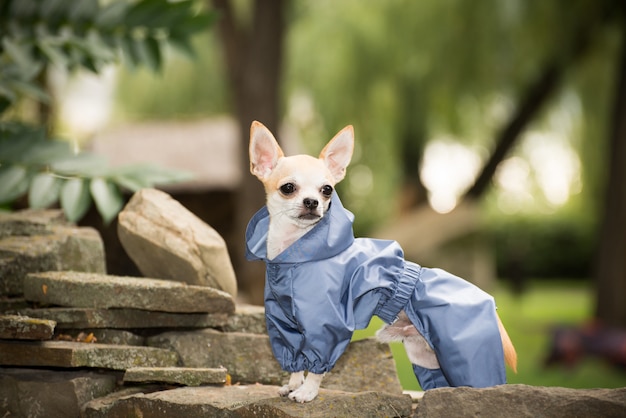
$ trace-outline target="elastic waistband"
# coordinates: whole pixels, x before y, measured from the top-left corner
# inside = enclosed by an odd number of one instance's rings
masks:
[[[413,292],[420,277],[421,271],[421,267],[415,263],[409,262],[405,262],[404,273],[398,282],[395,292],[387,298],[381,298],[381,299],[374,313],[381,318],[386,323],[393,323],[396,319],[398,314],[406,305]]]

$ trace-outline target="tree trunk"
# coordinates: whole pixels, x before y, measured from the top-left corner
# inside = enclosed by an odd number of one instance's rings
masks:
[[[283,0],[258,0],[254,2],[252,20],[248,28],[237,21],[230,0],[213,0],[213,5],[221,14],[219,28],[226,60],[229,80],[234,101],[234,109],[240,132],[241,155],[240,160],[241,167],[246,168],[240,188],[237,192],[235,236],[233,261],[241,294],[246,301],[259,304],[263,303],[264,267],[262,263],[250,263],[245,260],[245,229],[250,218],[265,202],[263,188],[256,178],[248,174],[249,159],[248,154],[249,130],[252,121],[258,120],[268,127],[272,132],[277,133],[279,122],[280,105],[279,100],[283,50],[284,20]]]
[[[608,155],[609,159],[609,169],[608,184],[606,190],[605,209],[599,236],[599,243],[595,269],[596,299],[595,316],[605,324],[626,328],[626,24],[622,24],[622,38],[621,53],[617,77],[615,102],[613,108]]]
[[[418,82],[411,77],[402,77],[399,93],[402,104],[400,108],[404,110],[401,121],[401,129],[399,133],[400,145],[400,162],[402,171],[403,185],[401,193],[400,213],[405,213],[428,202],[428,192],[420,177],[420,168],[426,140],[426,107],[423,102],[424,92],[420,90]]]

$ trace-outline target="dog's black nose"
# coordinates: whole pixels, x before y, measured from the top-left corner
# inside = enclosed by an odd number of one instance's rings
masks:
[[[317,208],[319,203],[318,200],[307,198],[306,197],[303,201],[303,204],[305,208],[310,209],[315,209]]]

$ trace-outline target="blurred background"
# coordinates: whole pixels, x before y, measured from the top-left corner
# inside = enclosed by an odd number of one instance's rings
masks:
[[[0,201],[6,210],[60,205],[72,220],[99,228],[105,241],[109,274],[139,275],[117,241],[115,216],[136,189],[156,184],[221,233],[227,241],[238,278],[242,302],[262,304],[264,265],[243,260],[245,225],[264,202],[263,188],[248,171],[247,147],[250,122],[258,119],[272,130],[287,153],[318,153],[327,141],[345,125],[354,124],[357,144],[348,175],[337,187],[345,206],[356,214],[355,235],[399,240],[408,258],[426,266],[443,267],[492,293],[519,354],[519,373],[509,372],[509,383],[573,387],[626,387],[626,6],[617,0],[368,0],[253,0],[161,1],[0,0]],[[393,347],[404,387],[419,388],[400,346]],[[372,335],[378,323],[354,337]]]

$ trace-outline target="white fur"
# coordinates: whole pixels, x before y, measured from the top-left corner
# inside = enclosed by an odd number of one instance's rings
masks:
[[[387,343],[397,341],[403,342],[408,357],[411,363],[429,369],[435,369],[440,367],[435,353],[426,340],[409,320],[405,312],[401,311],[396,321],[392,324],[386,325],[377,332],[376,335],[379,341]]]

